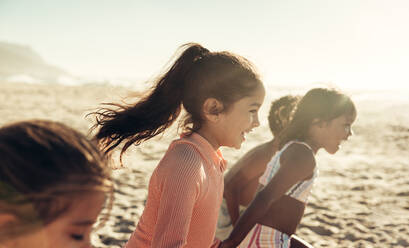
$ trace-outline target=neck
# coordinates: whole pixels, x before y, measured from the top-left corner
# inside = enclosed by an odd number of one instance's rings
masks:
[[[214,135],[210,135],[212,134],[204,128],[202,128],[195,132],[197,133],[208,141],[212,146],[215,150],[218,150],[220,146],[216,139],[215,140]]]
[[[310,139],[306,139],[304,142],[308,144],[311,148],[313,151],[315,155],[320,148],[321,148],[317,143]]]

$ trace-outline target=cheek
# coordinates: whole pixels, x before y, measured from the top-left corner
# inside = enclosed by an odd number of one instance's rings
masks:
[[[256,121],[257,117],[253,115],[251,115],[249,119],[249,123],[250,125],[254,122]]]
[[[52,247],[52,239],[51,241],[48,233],[45,228],[41,228],[33,232],[17,238],[15,241],[12,241],[10,246],[5,246],[7,247],[20,248],[26,248],[29,243],[31,248],[45,248]]]
[[[344,128],[342,128],[338,133],[340,134],[337,136],[341,138],[339,139],[344,139],[348,136],[349,130],[347,130]]]
[[[239,112],[241,113],[236,113],[234,117],[233,117],[231,121],[237,123],[239,124],[237,125],[244,125],[252,121],[253,117],[253,114],[245,112]]]
[[[48,246],[45,247],[58,247],[62,248],[69,247],[75,247],[73,246],[72,245],[73,241],[74,240],[70,239],[69,233],[58,226],[50,226],[50,228],[47,228],[47,234],[48,238],[47,240]]]
[[[330,139],[335,141],[341,139],[342,139],[342,138],[345,134],[345,132],[343,128],[340,128],[336,127],[338,128],[333,128],[330,130],[329,131],[329,135]]]

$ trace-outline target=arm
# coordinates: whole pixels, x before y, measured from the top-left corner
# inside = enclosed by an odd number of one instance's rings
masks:
[[[250,181],[257,177],[257,178],[262,175],[266,168],[267,163],[269,162],[274,154],[278,150],[274,146],[272,141],[261,144],[255,147],[249,151],[240,159],[232,166],[232,168],[236,167],[238,168],[236,174],[231,180],[235,180],[239,182],[235,184],[243,185],[241,187],[246,187],[241,181],[249,182]]]
[[[221,245],[221,241],[219,239],[215,238],[211,246],[209,247],[212,248],[217,248]]]
[[[156,224],[151,246],[159,248],[169,248],[184,247],[186,243],[194,206],[200,194],[200,169],[201,163],[199,155],[195,154],[194,148],[187,148],[190,151],[187,151],[185,146],[176,147],[174,152],[175,156],[170,159],[169,163],[175,163],[171,165],[166,165],[168,168],[162,177],[161,187],[162,191]]]
[[[226,176],[226,184],[224,196],[233,226],[236,223],[240,215],[240,208],[239,210],[241,192],[254,180],[262,175],[265,169],[268,162],[271,158],[274,151],[273,152],[272,142],[267,142],[252,149],[248,152],[238,161],[234,164],[231,170],[232,174]],[[255,194],[255,191],[252,193]]]
[[[307,178],[312,174],[315,167],[315,160],[312,151],[304,145],[296,143],[289,146],[283,153],[280,158],[281,167],[275,176],[271,180],[256,196],[248,208],[241,217],[227,240],[223,241],[221,247],[234,247],[238,246],[252,228],[267,212],[272,204],[288,191],[294,184]]]
[[[234,226],[240,215],[239,208],[239,200],[237,196],[239,196],[234,192],[226,192],[224,195],[224,197],[226,201],[227,209],[230,216],[231,222],[233,226]]]

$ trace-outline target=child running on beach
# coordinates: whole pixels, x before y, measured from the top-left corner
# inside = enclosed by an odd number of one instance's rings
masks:
[[[115,105],[120,109],[102,109],[97,112],[97,125],[99,129],[96,136],[108,153],[120,144],[124,142],[121,154],[132,144],[138,144],[163,132],[173,123],[180,114],[182,105],[186,113],[183,125],[184,131],[180,139],[173,141],[151,176],[148,191],[146,206],[134,232],[125,247],[130,248],[154,247],[159,248],[173,248],[182,247],[207,248],[219,245],[214,239],[219,208],[223,197],[223,173],[225,169],[225,162],[219,150],[221,146],[240,148],[246,134],[259,125],[258,111],[264,99],[265,92],[261,81],[248,60],[228,52],[212,52],[198,44],[188,44],[182,47],[182,52],[167,72],[160,77],[150,93],[132,106]]]
[[[323,147],[330,154],[336,153],[340,147],[341,142],[346,141],[351,134],[351,126],[356,117],[356,109],[351,99],[347,96],[333,89],[315,88],[306,93],[297,105],[292,120],[279,136],[279,146],[280,150],[276,153],[268,164],[266,169],[259,181],[262,187],[252,202],[239,219],[229,237],[219,247],[290,247],[290,236],[295,233],[296,229],[302,218],[309,194],[318,172],[315,160],[315,153]]]
[[[81,248],[90,247],[90,234],[92,227],[103,206],[106,197],[112,190],[112,185],[108,168],[104,157],[95,145],[78,132],[62,124],[50,121],[35,120],[31,121],[17,122],[0,128],[0,248]]]
[[[290,120],[292,111],[299,98],[291,95],[287,95],[273,101],[270,108],[268,119],[270,129],[274,137],[273,139],[257,146],[250,150],[229,169],[224,178],[224,199],[219,213],[218,224],[216,234],[216,238],[223,240],[229,235],[240,215],[249,204],[254,197],[259,184],[258,179],[264,172],[267,164],[278,149],[278,135]]]

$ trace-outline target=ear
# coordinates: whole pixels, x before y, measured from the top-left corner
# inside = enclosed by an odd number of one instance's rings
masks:
[[[326,122],[318,118],[314,118],[311,123],[311,124],[316,126],[320,128],[324,127],[326,123]]]
[[[207,98],[204,102],[202,108],[203,114],[205,119],[214,122],[218,122],[220,113],[222,112],[224,108],[223,103],[218,100],[214,98]]]

